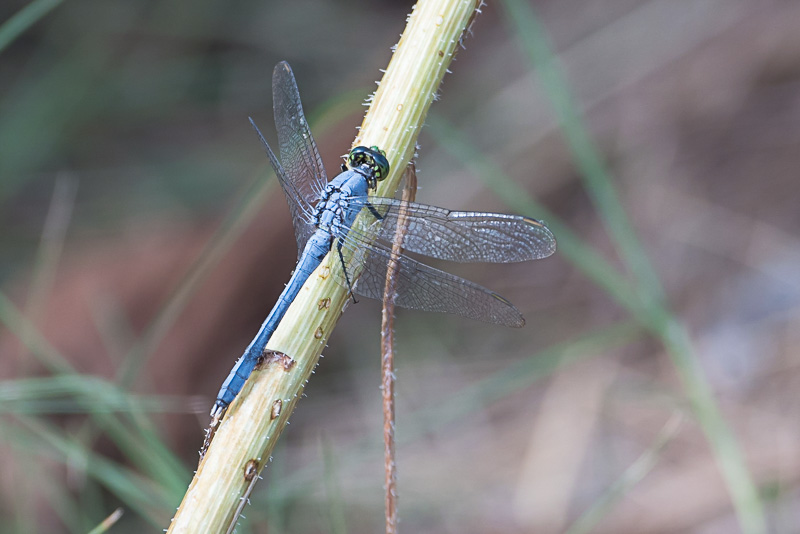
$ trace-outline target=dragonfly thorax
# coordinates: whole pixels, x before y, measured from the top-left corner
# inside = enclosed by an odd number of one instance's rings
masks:
[[[349,228],[364,205],[364,200],[368,190],[368,180],[364,173],[366,169],[360,167],[342,172],[327,184],[315,208],[313,215],[315,226],[339,236]]]

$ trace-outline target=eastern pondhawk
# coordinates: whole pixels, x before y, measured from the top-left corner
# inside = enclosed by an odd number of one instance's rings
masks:
[[[296,82],[288,63],[280,62],[273,71],[273,105],[281,158],[280,162],[255,124],[251,122],[265,147],[289,204],[298,247],[298,264],[289,282],[259,331],[221,387],[211,415],[220,415],[240,391],[264,351],[268,341],[301,287],[327,254],[334,248],[343,267],[340,282],[353,294],[382,300],[388,264],[396,266],[396,305],[405,308],[452,313],[478,320],[514,327],[524,326],[522,314],[505,298],[472,282],[425,265],[405,255],[392,255],[392,246],[399,224],[403,233],[402,245],[405,250],[434,258],[458,262],[513,262],[544,258],[555,252],[556,243],[552,234],[542,222],[527,217],[490,213],[452,211],[432,206],[367,195],[389,172],[389,162],[378,148],[355,147],[350,153],[342,173],[329,182],[303,112]],[[357,215],[362,212],[364,216],[354,225]]]

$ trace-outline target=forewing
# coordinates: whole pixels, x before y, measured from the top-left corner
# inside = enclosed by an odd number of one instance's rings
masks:
[[[286,62],[280,62],[275,68],[273,74],[273,109],[279,145],[281,163],[285,173],[286,181],[281,182],[288,197],[295,197],[301,205],[302,212],[309,213],[321,195],[327,183],[327,178],[320,155],[312,136],[303,111],[299,93],[291,68]],[[293,208],[292,213],[299,253],[301,253],[313,230],[305,221],[297,221],[298,208]],[[287,187],[293,191],[292,195],[287,191]]]
[[[405,226],[403,244],[405,250],[431,257],[456,262],[481,262],[504,263],[546,258],[556,250],[556,242],[554,236],[544,224],[534,219],[521,216],[493,213],[456,211],[389,198],[371,197],[367,200],[383,218],[372,223],[377,227],[373,233],[387,244],[394,241],[397,228],[401,223]]]
[[[250,117],[251,124],[255,130],[266,150],[273,168],[285,194],[289,207],[298,247],[298,261],[306,243],[315,230],[315,227],[310,223],[311,217],[310,212],[310,208],[300,194],[295,188],[260,130]]]

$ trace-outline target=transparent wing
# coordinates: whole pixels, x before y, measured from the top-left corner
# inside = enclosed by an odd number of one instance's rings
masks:
[[[457,262],[482,262],[503,263],[524,261],[544,258],[554,253],[556,246],[555,237],[542,222],[526,217],[493,213],[453,211],[436,207],[387,198],[371,197],[366,199],[383,218],[372,223],[376,227],[369,230],[370,238],[374,237],[388,244],[392,244],[398,225],[402,222],[404,227],[403,249],[430,257]]]
[[[311,209],[321,195],[328,181],[320,156],[304,115],[298,89],[290,66],[285,62],[280,62],[273,71],[273,107],[282,167],[285,173],[280,181],[289,202],[298,246],[298,256],[302,251],[309,237],[314,231],[314,227],[308,223]],[[271,154],[271,160],[278,171],[273,154]]]
[[[475,283],[423,264],[405,255],[392,257],[391,249],[377,243],[367,248],[356,230],[351,232],[343,241],[343,247],[352,253],[347,268],[348,273],[354,273],[359,266],[363,267],[360,278],[354,284],[353,291],[358,295],[379,300],[383,299],[387,268],[391,264],[396,267],[396,305],[404,308],[428,311],[450,313],[481,321],[513,327],[522,327],[525,321],[518,309],[500,295]],[[340,277],[339,282],[347,285]]]
[[[261,132],[252,119],[250,117],[250,122],[259,137],[267,152],[271,163],[282,187],[289,206],[298,246],[298,261],[306,243],[315,230],[314,225],[310,223],[311,219],[311,213],[310,209],[287,177],[286,173]]]

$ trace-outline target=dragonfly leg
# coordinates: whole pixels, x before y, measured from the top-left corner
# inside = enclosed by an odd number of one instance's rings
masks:
[[[343,244],[342,240],[337,240],[337,246],[336,244],[337,251],[342,267],[347,285],[348,289],[350,293],[354,303],[358,303],[355,297],[354,293],[347,269],[346,263],[343,256],[342,249]]]
[[[376,219],[380,221],[384,218],[375,208],[372,204],[367,201],[365,205],[370,212]]]

